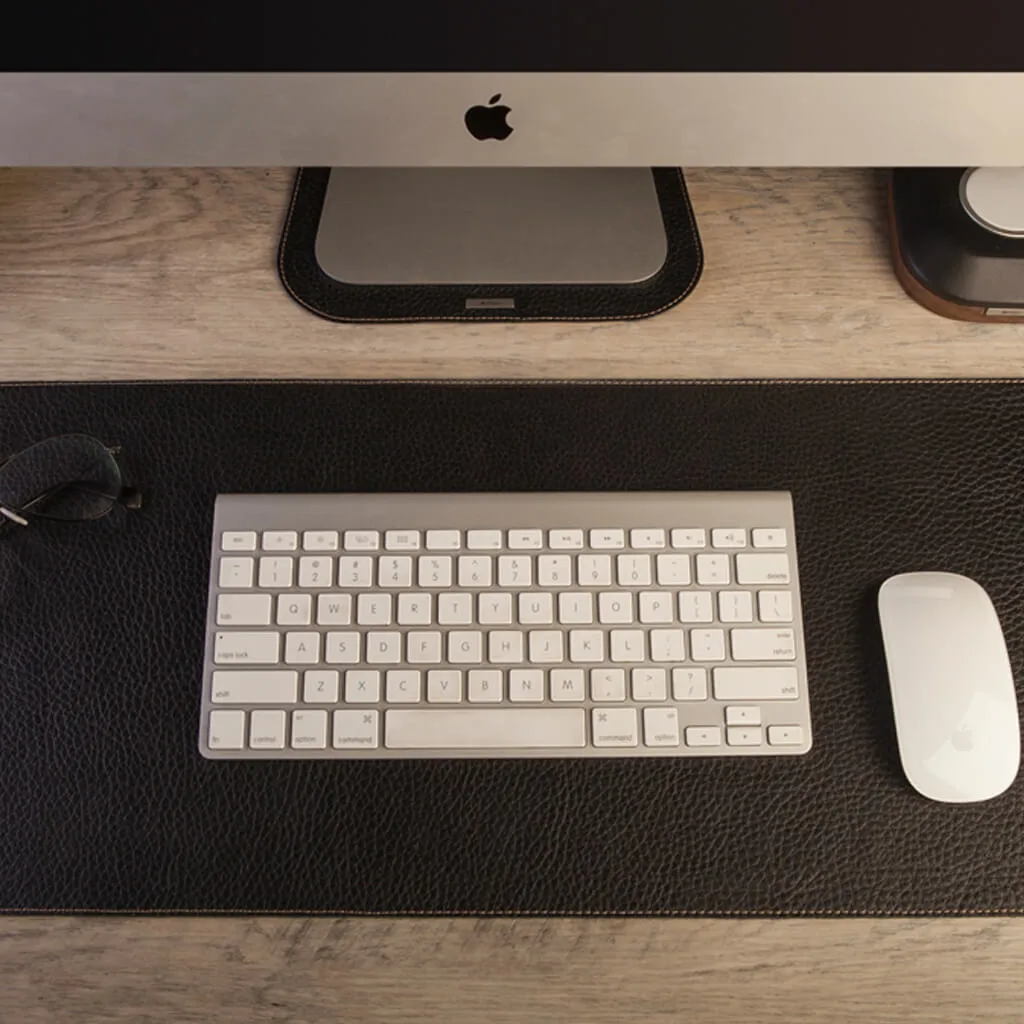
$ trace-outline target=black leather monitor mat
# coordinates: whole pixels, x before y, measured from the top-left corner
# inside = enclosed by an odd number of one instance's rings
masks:
[[[0,452],[56,432],[86,431],[123,446],[127,476],[145,493],[146,507],[92,524],[6,529],[0,541],[0,908],[19,910],[492,914],[633,914],[776,915],[1017,913],[1024,909],[1024,778],[986,805],[938,805],[918,797],[900,774],[874,602],[878,584],[891,573],[938,568],[972,575],[988,590],[1001,617],[1017,679],[1024,679],[1024,384],[914,383],[487,385],[273,383],[0,387]],[[196,750],[209,534],[214,497],[220,491],[790,488],[795,497],[815,745],[807,757],[604,761],[208,762]]]

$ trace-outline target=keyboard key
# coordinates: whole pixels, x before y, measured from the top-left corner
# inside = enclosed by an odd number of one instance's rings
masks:
[[[481,550],[500,550],[503,546],[502,530],[486,529],[473,529],[467,531],[466,547],[470,550],[476,551]]]
[[[392,621],[392,599],[391,594],[373,592],[358,594],[357,601],[356,622],[360,625],[390,625]]]
[[[305,531],[302,536],[302,548],[307,551],[332,552],[339,549],[339,535],[337,531],[331,530],[323,530],[319,531]]]
[[[257,547],[257,536],[255,531],[229,531],[223,533],[221,539],[221,551],[255,551]],[[223,714],[236,714],[233,712],[224,712]]]
[[[267,589],[289,588],[293,585],[294,565],[294,559],[286,556],[277,556],[275,557],[261,557],[259,561],[259,587]]]
[[[406,657],[409,664],[439,664],[442,659],[443,637],[442,633],[434,631],[410,631],[406,638],[407,653]]]
[[[211,750],[242,750],[245,745],[245,712],[240,710],[216,710],[209,713],[208,744]]]
[[[474,595],[467,593],[440,593],[437,600],[437,616],[439,625],[469,625],[473,623],[473,615]]]
[[[385,549],[391,551],[403,551],[418,550],[420,546],[420,530],[390,530],[385,532]]]
[[[504,631],[496,630],[489,633],[489,645],[488,660],[494,664],[514,664],[521,663],[524,659],[524,652],[523,633],[518,631]],[[477,656],[474,660],[479,661],[481,657]],[[480,634],[474,634],[479,638]]]
[[[218,664],[274,664],[278,661],[280,648],[280,635],[275,632],[219,632],[215,634],[214,655],[214,662]]]
[[[328,632],[325,637],[325,649],[324,660],[329,664],[354,664],[360,661],[360,634],[356,632]]]
[[[612,630],[609,637],[610,653],[610,660],[617,663],[640,662],[645,660],[646,654],[645,633],[641,630]]]
[[[563,639],[562,631],[555,630],[531,630],[528,635],[528,641],[529,661],[538,664],[560,663],[564,660]]]
[[[578,582],[582,586],[612,586],[612,563],[611,556],[602,554],[582,554],[577,557]]]
[[[236,704],[293,704],[297,702],[298,688],[298,672],[289,670],[262,671],[214,671],[212,675],[212,699],[213,703]]]
[[[333,562],[332,558],[313,556],[305,556],[299,559],[299,573],[298,586],[309,589],[330,587],[333,582]]]
[[[370,587],[373,582],[372,574],[373,568],[373,563],[371,558],[367,556],[342,556],[339,560],[338,585],[342,587],[363,588]]]
[[[509,701],[514,702],[541,702],[544,698],[544,670],[532,669],[514,669],[509,672]]]
[[[736,556],[736,566],[737,582],[742,585],[770,584],[783,585],[790,583],[789,557],[786,552],[780,553],[756,553],[740,554]]]
[[[327,712],[323,710],[297,710],[292,712],[291,745],[293,749],[321,750],[326,748],[327,736]]]
[[[647,554],[619,554],[617,558],[617,577],[619,586],[650,586],[652,582],[652,563],[651,556]]]
[[[644,624],[658,624],[671,623],[673,619],[673,594],[664,592],[652,592],[646,591],[639,594],[639,621]]]
[[[795,660],[796,656],[795,632],[791,629],[780,629],[776,628],[758,629],[735,628],[731,632],[731,645],[733,659],[737,661],[778,661]]]
[[[593,743],[595,747],[633,747],[638,746],[637,713],[635,708],[620,708],[596,709],[592,709],[592,721]]]
[[[424,593],[403,593],[398,595],[396,623],[405,626],[430,625],[432,621],[432,595]]]
[[[217,601],[217,624],[235,626],[261,626],[270,625],[272,600],[270,595],[262,594],[219,594]]]
[[[718,629],[708,630],[690,630],[690,655],[693,661],[720,661],[725,659],[725,631]]]
[[[760,728],[756,727],[728,727],[726,730],[726,737],[728,745],[733,746],[760,746],[762,741],[762,733]]]
[[[482,669],[468,671],[468,700],[472,703],[500,703],[503,699],[503,675],[500,670]]]
[[[761,621],[767,623],[785,623],[793,621],[793,595],[788,591],[758,591],[758,614]]]
[[[660,549],[666,546],[665,529],[630,529],[630,543],[633,548],[640,549]]]
[[[770,726],[767,731],[769,746],[802,746],[804,742],[804,732],[802,727],[797,725],[783,725],[779,726]]]
[[[378,586],[392,588],[403,588],[412,586],[413,574],[413,559],[409,556],[385,556],[378,561]]]
[[[285,745],[286,713],[282,710],[256,710],[250,714],[250,729],[249,746],[253,749],[283,749]]]
[[[483,593],[478,596],[478,620],[481,625],[511,625],[513,621],[513,604],[512,595],[507,593]]]
[[[563,592],[558,595],[559,623],[567,625],[591,624],[594,620],[594,614],[593,593],[580,591],[578,592]]]
[[[459,530],[428,530],[426,534],[426,549],[432,551],[447,551],[456,550],[461,547],[461,535]]]
[[[594,663],[604,661],[605,646],[604,641],[605,633],[600,630],[570,630],[569,637],[570,660],[575,663]]]
[[[748,591],[720,591],[718,595],[719,611],[719,620],[724,623],[749,622],[753,621],[753,594]]]
[[[705,548],[707,542],[705,530],[696,528],[676,528],[671,531],[671,543],[673,548],[680,549],[698,549]]]
[[[722,731],[720,727],[704,726],[686,727],[685,734],[686,745],[692,747],[711,747],[720,746],[722,741]]]
[[[657,662],[680,662],[684,660],[684,632],[680,629],[651,629],[650,636],[651,660]]]
[[[418,585],[422,587],[439,588],[450,587],[452,583],[452,571],[453,561],[451,556],[441,555],[439,556],[421,556],[418,560]]]
[[[625,531],[621,529],[594,529],[589,532],[590,547],[595,550],[620,549],[625,548]]]
[[[679,593],[679,620],[684,623],[697,623],[713,621],[713,605],[711,592],[703,591],[688,591]]]
[[[543,547],[543,534],[541,530],[535,529],[508,530],[508,547],[512,550],[536,550]]]
[[[664,668],[634,668],[631,673],[632,697],[633,701],[663,701],[667,699],[667,674]]]
[[[591,678],[591,699],[597,702],[624,702],[626,698],[626,677],[624,669],[592,669],[590,674]]]
[[[663,586],[687,586],[691,583],[690,560],[689,555],[672,554],[659,554],[656,558],[658,585]]]
[[[730,706],[725,709],[727,726],[761,726],[761,711],[760,706]]]
[[[320,634],[316,632],[288,632],[285,638],[285,648],[284,663],[289,664],[317,664],[320,659]]]
[[[390,703],[420,703],[422,695],[422,676],[419,670],[389,670],[386,674],[386,700]]]
[[[295,551],[298,547],[298,535],[296,531],[265,531],[262,536],[262,547],[264,551]]]
[[[668,707],[648,707],[643,710],[644,738],[645,745],[649,747],[678,747],[680,743],[679,718],[677,709]]]
[[[380,700],[381,688],[381,673],[377,670],[348,670],[345,674],[345,702],[351,704],[376,703]]]
[[[377,551],[380,546],[380,535],[378,531],[372,530],[347,530],[344,534],[344,547],[346,551]]]
[[[798,680],[796,668],[788,665],[767,667],[719,667],[714,670],[714,695],[717,700],[734,701],[794,700],[798,698]]]
[[[542,587],[571,586],[573,582],[572,575],[572,560],[570,556],[543,555],[538,557],[538,584]]]
[[[375,710],[361,710],[357,711],[337,710],[333,716],[333,749],[355,750],[360,749],[376,749],[379,745],[379,713]]]
[[[365,659],[368,664],[396,664],[401,661],[402,647],[402,634],[397,632],[383,632],[371,631],[366,634],[366,644]]]
[[[322,625],[347,625],[351,623],[351,615],[352,599],[350,594],[331,593],[317,595],[317,624]]]
[[[633,595],[628,592],[601,592],[598,596],[599,621],[604,624],[628,624],[634,622],[633,607]]]
[[[339,696],[339,673],[335,670],[321,670],[307,670],[304,675],[303,686],[303,702],[308,703],[326,703],[330,704],[337,703]]]
[[[553,607],[554,609],[553,594],[544,592],[520,593],[518,602],[519,610],[519,622],[524,625],[540,625],[554,623]]]
[[[526,587],[532,585],[532,559],[528,556],[503,556],[498,558],[498,585],[502,587]]]
[[[584,545],[584,535],[582,529],[569,529],[565,530],[549,530],[549,547],[554,550],[569,550],[582,549]]]
[[[550,675],[550,700],[557,702],[578,702],[585,700],[585,680],[584,669],[552,669]]]
[[[746,547],[747,541],[747,534],[745,529],[729,528],[727,529],[716,529],[712,530],[712,546],[717,549],[724,549],[741,548]]]
[[[673,690],[673,699],[680,702],[685,701],[705,701],[708,696],[708,677],[707,670],[703,668],[683,668],[677,667],[672,670]]]
[[[459,703],[462,699],[462,672],[457,670],[432,670],[427,673],[427,703]]]
[[[253,584],[254,572],[254,559],[247,557],[227,557],[220,559],[218,583],[221,589],[238,588],[251,588]]]
[[[731,582],[730,577],[729,555],[721,555],[703,554],[696,556],[697,582],[700,586],[715,585],[727,585]]]
[[[453,664],[478,664],[483,661],[483,634],[478,631],[451,631],[448,635],[448,661]],[[492,632],[492,647],[494,643],[493,639],[496,634]],[[520,637],[521,643],[521,634],[514,634]],[[495,661],[493,655],[490,660]]]
[[[390,749],[427,749],[454,750],[583,748],[587,743],[583,708],[506,708],[498,709],[460,708],[456,709],[389,710],[385,717],[385,745]]]
[[[760,528],[752,530],[752,543],[755,548],[785,548],[787,545],[787,531],[783,528]]]
[[[277,625],[300,626],[309,625],[311,621],[312,600],[309,594],[282,593],[277,596]]]

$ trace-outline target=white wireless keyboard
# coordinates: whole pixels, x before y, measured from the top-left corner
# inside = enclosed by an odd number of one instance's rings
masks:
[[[221,495],[215,510],[199,747],[205,757],[242,759],[750,756],[806,753],[811,737],[792,502],[783,492],[662,493],[613,493]]]

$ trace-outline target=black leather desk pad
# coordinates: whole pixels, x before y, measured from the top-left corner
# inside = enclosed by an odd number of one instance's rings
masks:
[[[0,388],[0,451],[55,432],[83,430],[123,445],[127,475],[145,493],[146,508],[93,524],[5,531],[0,542],[0,908],[23,910],[493,914],[897,914],[1018,913],[1024,908],[1024,780],[987,805],[957,806],[928,803],[901,776],[873,600],[880,581],[899,570],[940,569],[968,573],[987,587],[1002,618],[1016,677],[1024,680],[1024,385],[1015,383],[892,383],[609,385],[240,384],[13,386]],[[805,758],[611,761],[206,762],[195,750],[209,535],[215,493],[235,490],[716,489],[781,488],[794,492],[816,746]]]

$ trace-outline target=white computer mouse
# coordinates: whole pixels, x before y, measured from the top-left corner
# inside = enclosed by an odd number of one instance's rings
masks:
[[[914,572],[891,577],[879,588],[878,605],[902,767],[911,785],[926,798],[943,802],[964,803],[988,800],[1007,790],[1019,769],[1021,740],[1016,694],[1006,645],[993,603],[981,586],[965,576],[941,572]]]

